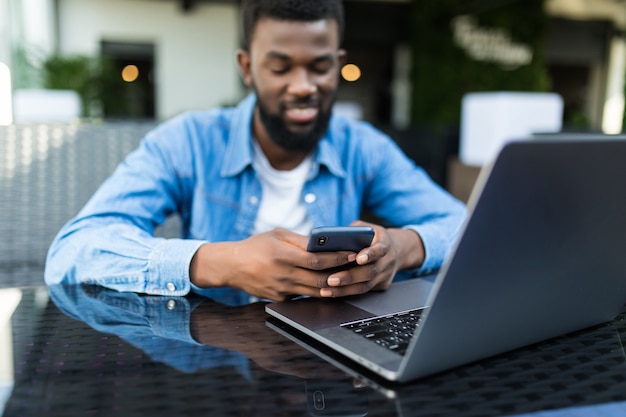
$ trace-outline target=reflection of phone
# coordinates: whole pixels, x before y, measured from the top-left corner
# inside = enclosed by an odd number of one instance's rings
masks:
[[[307,248],[311,252],[322,252],[345,251],[359,252],[363,248],[370,246],[375,233],[373,228],[369,226],[333,226],[329,227],[322,227],[314,228],[311,232]]]
[[[368,401],[368,393],[367,389],[361,389],[353,387],[351,378],[344,380],[306,380],[305,384],[307,396],[307,407],[310,415],[316,417],[362,417],[367,415],[369,406]]]

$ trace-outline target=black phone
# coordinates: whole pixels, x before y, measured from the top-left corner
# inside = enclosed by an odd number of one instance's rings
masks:
[[[312,229],[307,248],[308,252],[322,252],[347,251],[358,252],[364,248],[370,246],[374,236],[375,232],[373,228],[369,226],[329,226],[325,227],[319,227]]]

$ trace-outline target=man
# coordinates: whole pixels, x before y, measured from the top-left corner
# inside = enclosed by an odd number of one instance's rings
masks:
[[[61,230],[49,250],[45,277],[47,282],[88,282],[118,290],[182,296],[190,291],[208,295],[225,292],[281,301],[292,296],[338,297],[387,288],[399,270],[426,272],[438,268],[465,216],[464,206],[435,184],[399,150],[390,139],[367,124],[330,116],[337,92],[339,71],[347,56],[340,46],[343,30],[343,10],[340,0],[309,1],[243,0],[244,46],[236,55],[243,80],[254,91],[235,108],[186,113],[167,122],[148,134],[139,148],[126,159],[73,220]],[[312,253],[306,251],[307,235],[314,226],[364,224],[357,220],[364,209],[381,219],[386,226],[374,225],[376,233],[372,245],[360,252]],[[182,239],[154,238],[154,228],[175,212],[182,218]],[[358,266],[332,273],[327,270],[355,261]]]

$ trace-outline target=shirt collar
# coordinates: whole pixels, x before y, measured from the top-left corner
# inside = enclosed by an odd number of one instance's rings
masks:
[[[334,116],[332,116],[329,124],[329,128],[326,134],[320,141],[315,155],[313,159],[315,166],[321,166],[323,165],[327,167],[331,174],[342,178],[346,176],[346,172],[338,153],[337,147],[333,145],[333,141],[337,141],[336,135],[339,134],[332,129]]]
[[[227,177],[236,175],[243,171],[247,166],[252,164],[252,157],[253,153],[252,146],[252,129],[251,125],[256,98],[254,94],[251,94],[240,102],[235,109],[231,122],[228,142],[221,170],[221,176]]]
[[[248,166],[252,164],[253,155],[252,140],[252,121],[256,100],[255,94],[250,94],[237,105],[231,122],[229,139],[221,170],[221,175],[225,177],[237,175],[241,172]],[[332,116],[330,122],[328,131],[320,141],[317,149],[313,158],[313,163],[315,167],[326,166],[331,173],[339,177],[345,177],[346,172],[340,159],[337,150],[333,145],[334,135],[332,127],[335,116]]]

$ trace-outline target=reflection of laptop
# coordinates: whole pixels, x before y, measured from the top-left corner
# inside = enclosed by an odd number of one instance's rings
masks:
[[[459,367],[454,370],[407,384],[395,384],[382,380],[371,372],[291,327],[271,317],[265,321],[269,327],[344,371],[355,380],[360,381],[358,385],[370,389],[370,404],[376,404],[376,398],[371,391],[388,398],[396,410],[385,409],[383,414],[377,407],[378,415],[415,416],[417,409],[420,416],[491,417],[510,415],[534,417],[563,417],[595,415],[622,416],[626,414],[626,402],[615,403],[626,390],[626,380],[622,377],[626,371],[626,358],[618,329],[613,325],[599,326],[558,337],[488,359],[476,364]],[[348,400],[354,409],[361,404],[358,397],[350,398],[343,396],[344,408]],[[623,312],[615,320],[624,319]],[[584,375],[593,375],[593,378],[583,378]],[[546,411],[557,408],[561,410]]]
[[[456,247],[440,272],[433,280],[418,279],[395,283],[388,291],[335,300],[303,299],[267,305],[266,310],[271,315],[389,380],[406,381],[434,373],[559,335],[607,321],[615,317],[626,300],[626,267],[624,249],[626,245],[626,168],[626,141],[598,138],[588,140],[530,141],[512,142],[505,146],[490,169],[484,169],[469,206],[471,213]],[[340,325],[419,306],[426,306],[405,355],[400,355]]]

